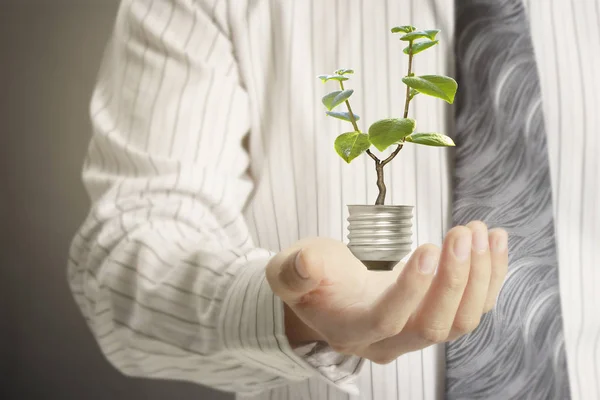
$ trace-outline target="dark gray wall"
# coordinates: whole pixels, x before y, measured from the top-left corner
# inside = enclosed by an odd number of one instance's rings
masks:
[[[80,170],[90,134],[88,104],[103,49],[116,15],[118,0],[0,0],[0,221],[2,228],[0,266],[0,388],[8,392],[1,399],[128,399],[229,399],[233,397],[190,384],[125,378],[110,366],[100,353],[70,295],[66,280],[66,259],[70,239],[87,212],[88,201],[80,181]]]

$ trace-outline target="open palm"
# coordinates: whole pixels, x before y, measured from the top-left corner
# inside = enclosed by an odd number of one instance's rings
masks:
[[[505,276],[507,268],[506,231],[499,229],[489,231],[482,222],[473,222],[465,226],[455,227],[446,236],[442,250],[431,244],[419,246],[406,264],[397,266],[394,271],[369,271],[353,255],[343,243],[331,239],[321,238],[305,239],[273,258],[267,268],[267,278],[273,290],[287,305],[286,311],[295,315],[286,315],[286,335],[298,341],[324,340],[338,352],[359,355],[380,363],[390,362],[402,354],[455,338],[472,331],[478,326],[482,314],[492,308]]]

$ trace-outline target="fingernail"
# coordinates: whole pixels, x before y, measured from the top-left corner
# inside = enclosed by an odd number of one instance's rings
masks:
[[[495,253],[500,253],[505,251],[507,247],[507,235],[506,231],[500,231],[500,232],[496,234],[492,245],[492,251]]]
[[[419,271],[424,274],[430,274],[434,272],[437,266],[439,258],[439,255],[432,251],[427,251],[420,255],[419,260]]]
[[[472,241],[471,234],[464,233],[454,241],[454,253],[456,258],[460,261],[466,261],[470,255],[471,249],[471,243]]]
[[[489,240],[487,230],[482,227],[478,227],[480,228],[474,230],[473,237],[473,247],[476,252],[481,253],[487,251],[489,247]]]
[[[302,257],[301,258],[302,250],[299,250],[295,258],[294,266],[297,273],[300,277],[304,279],[308,279],[309,277],[307,270]]]

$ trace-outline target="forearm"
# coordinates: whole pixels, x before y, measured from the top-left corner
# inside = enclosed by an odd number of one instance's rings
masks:
[[[108,200],[99,202],[73,242],[69,277],[72,290],[104,354],[115,367],[127,375],[155,378],[171,378],[187,380],[220,389],[241,392],[248,392],[284,384],[290,379],[300,379],[306,375],[293,371],[298,366],[288,359],[272,340],[275,325],[276,305],[263,283],[262,271],[271,254],[266,251],[252,248],[250,243],[240,246],[221,236],[217,239],[208,232],[213,227],[206,210],[197,203],[195,212],[176,217],[175,212],[184,200],[175,194],[165,195],[141,194],[121,188],[121,200],[110,205]],[[274,329],[256,334],[253,326],[258,321]],[[255,343],[265,343],[261,349]]]

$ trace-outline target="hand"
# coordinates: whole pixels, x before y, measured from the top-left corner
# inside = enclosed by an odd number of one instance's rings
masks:
[[[478,325],[483,314],[492,309],[506,274],[508,265],[507,232],[501,229],[488,230],[484,223],[476,221],[452,229],[445,238],[442,250],[431,244],[422,245],[415,251],[406,264],[399,265],[392,271],[369,271],[349,250],[343,243],[331,239],[315,238],[302,240],[274,257],[267,266],[266,275],[272,289],[285,303],[286,334],[293,347],[309,341],[323,340],[340,353],[357,355],[381,364],[388,363],[405,353],[457,338],[474,330]]]

